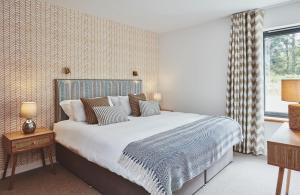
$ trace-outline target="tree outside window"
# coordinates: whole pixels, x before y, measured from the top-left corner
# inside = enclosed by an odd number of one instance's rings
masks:
[[[287,116],[288,108],[288,102],[281,101],[281,79],[300,79],[300,27],[297,28],[278,30],[271,32],[264,32],[264,49],[265,81],[265,115],[276,116]]]

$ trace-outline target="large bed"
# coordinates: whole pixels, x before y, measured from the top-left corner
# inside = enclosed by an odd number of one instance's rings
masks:
[[[161,112],[161,114],[148,117],[130,117],[128,122],[119,123],[103,126],[93,125],[89,125],[84,122],[77,122],[67,119],[66,115],[59,106],[59,102],[69,99],[78,99],[82,97],[92,97],[105,96],[126,95],[129,93],[138,93],[142,92],[142,81],[124,80],[95,80],[55,80],[56,92],[56,122],[54,125],[54,130],[56,134],[56,140],[57,144],[56,151],[56,156],[57,160],[60,164],[74,173],[103,194],[122,194],[126,195],[143,194],[149,194],[144,185],[137,177],[125,168],[120,165],[119,161],[123,151],[127,145],[133,142],[147,138],[202,119],[208,116],[196,114],[175,112]],[[232,161],[233,155],[232,146],[223,150],[220,157],[210,166],[197,176],[185,183],[181,188],[172,193],[176,195],[193,194],[210,180],[220,171]],[[236,136],[234,143],[240,142],[240,137]]]

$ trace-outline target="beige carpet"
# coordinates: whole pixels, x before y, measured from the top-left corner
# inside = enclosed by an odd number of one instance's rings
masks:
[[[264,157],[258,157],[250,155],[246,155],[235,153],[234,162],[229,165],[213,179],[196,193],[196,195],[273,195],[275,194],[277,178],[278,171],[277,167],[268,165]],[[300,195],[300,172],[293,171],[292,173],[290,191],[289,195]],[[285,177],[283,187],[282,194],[285,194]]]
[[[211,181],[197,192],[196,195],[273,195],[275,192],[278,168],[266,164],[266,160],[261,157],[256,157],[248,155],[235,154],[234,160],[235,161],[228,166]],[[11,191],[7,191],[8,179],[0,181],[0,194],[7,195],[42,195],[46,194],[55,195],[99,195],[99,193],[72,174],[60,166],[56,165],[57,175],[52,175],[48,169],[39,169],[17,175],[15,179],[15,188]],[[300,195],[300,172],[293,172],[290,191],[290,195]]]

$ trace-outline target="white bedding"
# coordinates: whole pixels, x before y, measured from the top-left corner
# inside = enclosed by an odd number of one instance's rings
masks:
[[[201,118],[206,117],[203,115],[175,112],[161,112],[161,115],[157,115],[148,117],[129,117],[130,121],[102,126],[85,124],[85,122],[78,122],[70,120],[61,121],[54,124],[54,130],[56,134],[56,141],[65,146],[76,151],[83,157],[90,161],[95,163],[127,179],[140,185],[139,181],[137,181],[123,168],[119,165],[118,161],[124,148],[130,143],[174,128],[194,121]]]

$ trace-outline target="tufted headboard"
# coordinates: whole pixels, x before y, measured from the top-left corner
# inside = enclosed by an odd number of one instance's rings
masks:
[[[55,122],[68,119],[67,115],[64,112],[60,106],[59,103],[64,100],[87,98],[97,97],[104,96],[117,96],[128,95],[129,93],[138,94],[142,92],[142,80],[127,80],[105,79],[56,79],[55,82]]]

